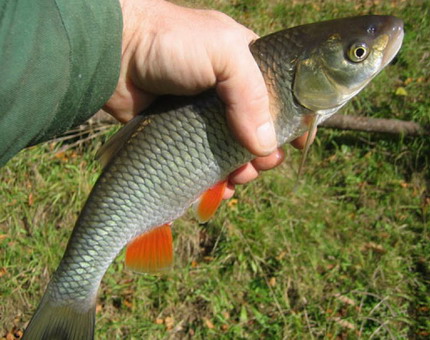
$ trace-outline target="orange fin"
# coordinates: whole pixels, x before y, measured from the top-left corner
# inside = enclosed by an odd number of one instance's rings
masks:
[[[208,221],[215,213],[219,206],[222,200],[223,195],[227,185],[227,179],[216,184],[205,192],[202,195],[196,202],[195,204],[197,216],[200,222],[200,223],[204,223]]]
[[[138,272],[153,273],[164,271],[170,268],[173,262],[173,244],[170,223],[156,228],[149,232],[137,237],[128,244],[126,251],[126,266],[131,269]]]

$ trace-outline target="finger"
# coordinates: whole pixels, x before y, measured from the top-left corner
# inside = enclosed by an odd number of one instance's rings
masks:
[[[308,137],[308,132],[305,132],[303,135],[297,138],[291,142],[291,145],[296,148],[299,149],[303,149],[306,143],[307,135]],[[311,144],[313,143],[316,136],[317,131],[316,129],[314,133],[311,137]]]
[[[257,171],[265,171],[273,168],[277,166],[284,160],[285,156],[285,155],[284,151],[280,148],[273,153],[267,156],[263,157],[259,157],[253,160],[252,164]]]
[[[228,183],[224,192],[223,197],[224,200],[227,200],[233,197],[235,190],[235,186],[229,182]]]
[[[218,82],[216,88],[219,96],[226,106],[226,114],[229,125],[239,142],[251,152],[257,156],[266,156],[275,150],[277,146],[275,131],[269,110],[269,102],[267,90],[263,77],[247,45],[241,51],[237,52],[229,58],[228,64],[217,75]]]
[[[230,183],[235,185],[240,184],[244,184],[253,180],[257,178],[259,173],[252,164],[253,163],[248,163],[233,172],[229,175],[229,181]]]

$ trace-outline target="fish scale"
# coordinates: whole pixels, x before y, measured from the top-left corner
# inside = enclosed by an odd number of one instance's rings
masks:
[[[185,209],[200,196],[200,194],[225,176],[239,165],[251,159],[252,155],[233,138],[227,127],[226,120],[214,107],[223,108],[212,92],[202,96],[202,101],[207,102],[206,96],[210,96],[217,105],[211,105],[212,110],[207,110],[207,106],[191,104],[187,105],[180,104],[180,110],[175,107],[162,113],[143,118],[146,122],[143,133],[134,135],[124,147],[121,153],[109,166],[98,181],[104,185],[96,185],[78,221],[79,228],[75,229],[64,257],[55,275],[54,286],[60,299],[66,296],[70,299],[91,299],[93,291],[96,290],[107,267],[129,240],[151,228],[171,221],[182,215]],[[88,252],[94,249],[100,249],[95,257]],[[91,258],[91,268],[98,269],[90,272],[87,258]],[[192,159],[188,156],[194,154],[206,156]],[[227,143],[232,151],[224,153]],[[69,284],[71,276],[75,280],[73,285]],[[208,128],[204,128],[210,120],[212,122]],[[83,270],[87,279],[83,281]],[[106,214],[106,205],[110,206]],[[168,130],[170,136],[165,135]],[[176,134],[177,138],[171,138]]]
[[[100,282],[108,267],[126,244],[136,237],[175,220],[206,191],[242,165],[255,157],[231,135],[225,116],[225,108],[213,89],[191,97],[165,96],[156,101],[151,107],[129,123],[106,147],[112,154],[91,193],[77,221],[63,258],[49,285],[36,313],[24,335],[24,339],[93,339],[95,300]],[[308,129],[307,116],[319,116],[318,121],[324,120],[339,109],[388,63],[399,50],[403,34],[401,20],[387,16],[363,16],[301,26],[276,33],[257,40],[250,49],[263,74],[270,96],[270,107],[279,145],[293,140]],[[308,108],[318,102],[321,90],[331,95],[345,89],[344,80],[350,82],[362,77],[365,71],[365,82],[358,82],[348,98],[348,92],[317,112]],[[370,52],[366,59],[359,63],[355,60],[344,61],[357,41],[364,42]],[[337,75],[331,64],[348,65],[348,74]],[[309,93],[302,84],[309,81]],[[318,88],[320,81],[325,88]],[[346,30],[348,35],[340,37]]]

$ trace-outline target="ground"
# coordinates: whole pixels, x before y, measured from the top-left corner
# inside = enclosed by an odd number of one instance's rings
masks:
[[[430,274],[429,261],[430,189],[429,137],[404,137],[320,129],[298,190],[293,191],[300,152],[286,146],[287,160],[282,166],[261,176],[257,181],[238,189],[235,197],[224,204],[214,220],[205,225],[198,225],[191,213],[174,224],[175,267],[169,274],[160,276],[139,275],[124,269],[123,254],[111,266],[104,279],[98,296],[96,336],[100,339],[422,339],[430,337]],[[61,153],[61,143],[51,142],[23,151],[0,170],[0,280],[2,335],[8,339],[19,338],[63,252],[75,220],[100,170],[94,159],[95,152],[112,131],[105,129],[97,137]],[[221,10],[263,35],[281,28],[324,19],[369,13],[397,15],[405,21],[405,44],[395,61],[361,94],[344,109],[341,113],[410,120],[429,126],[430,120],[429,76],[430,64],[430,5],[428,1],[335,1],[277,1],[273,0],[221,1],[200,0],[198,5]]]

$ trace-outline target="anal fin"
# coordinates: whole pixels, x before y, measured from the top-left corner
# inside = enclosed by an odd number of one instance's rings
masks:
[[[131,269],[138,272],[155,273],[164,271],[170,268],[173,262],[173,243],[170,223],[156,228],[147,233],[141,235],[132,240],[127,247],[126,252],[126,266]]]

